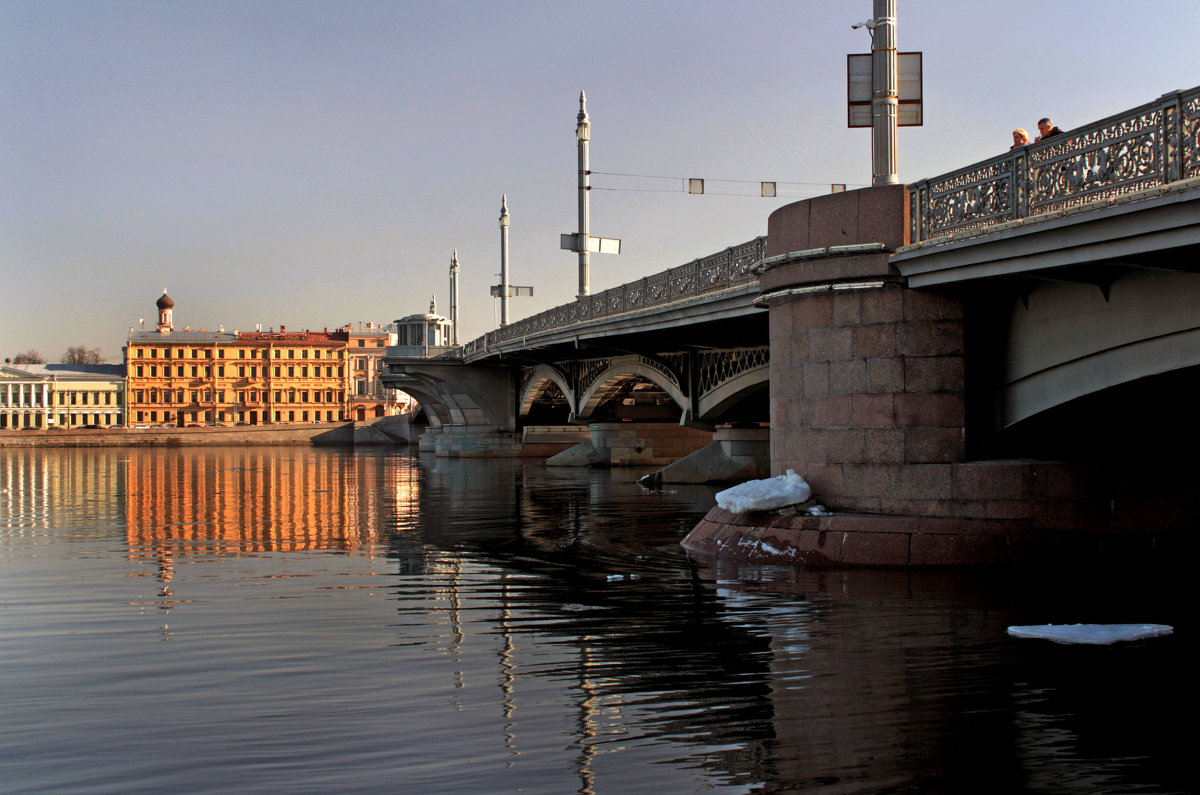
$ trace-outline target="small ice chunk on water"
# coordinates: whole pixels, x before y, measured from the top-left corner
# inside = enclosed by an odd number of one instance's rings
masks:
[[[1061,625],[1040,625],[1011,626],[1006,630],[1013,637],[1046,639],[1061,643],[1105,645],[1123,641],[1129,641],[1173,634],[1173,626],[1157,624],[1083,624]]]
[[[750,511],[764,511],[804,502],[811,498],[811,489],[807,483],[792,470],[788,469],[784,475],[773,478],[748,481],[715,494],[718,507],[738,514]]]

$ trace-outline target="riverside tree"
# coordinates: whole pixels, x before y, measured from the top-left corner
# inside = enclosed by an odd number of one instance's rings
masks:
[[[97,364],[101,363],[101,356],[99,348],[89,348],[82,346],[70,346],[60,359],[61,363],[74,364]]]

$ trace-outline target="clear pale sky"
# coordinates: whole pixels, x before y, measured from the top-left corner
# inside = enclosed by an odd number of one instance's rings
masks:
[[[53,363],[72,344],[100,348],[107,361],[118,362],[130,326],[154,327],[156,298],[168,287],[178,327],[322,329],[425,312],[433,293],[446,315],[451,250],[459,251],[462,335],[467,340],[493,328],[498,315],[488,287],[499,282],[499,201],[508,194],[511,282],[536,291],[509,304],[513,320],[575,298],[576,257],[559,249],[559,233],[576,231],[576,118],[579,90],[586,90],[592,125],[592,170],[673,178],[593,177],[591,233],[624,240],[620,256],[593,256],[590,280],[594,293],[765,234],[767,214],[785,203],[828,191],[828,183],[870,183],[869,129],[846,129],[846,54],[870,51],[868,33],[849,27],[871,16],[871,0],[508,2],[106,1],[0,0],[0,359],[33,348]],[[1047,114],[1066,130],[1200,83],[1195,51],[1200,12],[1198,0],[1007,0],[898,0],[898,48],[924,51],[925,126],[899,131],[900,180],[930,177],[1005,151],[1013,127],[1029,128]],[[706,177],[709,191],[750,194],[689,196],[680,187],[685,177]],[[712,180],[777,180],[781,198],[758,199],[756,184]]]

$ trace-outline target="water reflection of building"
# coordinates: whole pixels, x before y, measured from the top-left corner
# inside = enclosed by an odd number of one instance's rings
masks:
[[[417,480],[395,477],[395,458],[309,449],[265,447],[261,448],[208,448],[203,451],[149,448],[130,451],[126,519],[131,554],[137,556],[194,551],[223,553],[344,549],[360,549],[372,545],[384,530],[378,489],[385,489],[391,500],[401,503],[416,499]]]
[[[97,527],[110,527],[121,514],[127,450],[112,448],[65,448],[48,455],[42,448],[0,448],[0,528],[27,528],[30,535],[42,535],[42,531],[61,523],[63,515],[84,512]]]

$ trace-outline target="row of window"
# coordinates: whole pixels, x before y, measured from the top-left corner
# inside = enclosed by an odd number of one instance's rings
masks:
[[[135,377],[158,377],[158,365],[135,365]],[[199,365],[191,365],[189,369],[182,365],[176,365],[175,377],[200,377]],[[287,365],[286,370],[287,377],[295,377],[299,369],[299,377],[309,377],[309,368],[306,364],[301,366]],[[259,368],[255,366],[248,367],[239,365],[237,369],[237,377],[242,378],[249,377],[258,378]],[[334,366],[324,366],[324,378],[334,378]],[[283,366],[277,365],[273,367],[273,377],[282,377]],[[216,370],[218,378],[225,378],[225,365],[217,365]],[[312,366],[312,377],[321,377],[322,366]],[[203,366],[203,377],[212,378],[212,366]],[[163,377],[171,377],[170,365],[163,365],[162,372]],[[336,370],[338,378],[344,377],[344,366],[338,366]],[[265,378],[268,368],[264,365],[261,370]],[[185,371],[190,369],[190,375],[185,375]]]
[[[4,391],[0,391],[0,407],[41,407],[45,405],[121,405],[121,393],[111,391],[59,391],[50,393],[46,396],[49,403],[43,404],[43,391],[39,389],[31,392],[26,392],[23,399],[19,392],[14,392],[10,395]]]
[[[113,391],[74,391],[66,392],[57,392],[57,405],[121,405],[121,394]]]
[[[281,349],[275,348],[272,358],[305,359],[311,358],[316,359],[324,358],[328,359],[343,358],[344,351],[331,349]],[[213,349],[205,349],[191,348],[189,356],[185,354],[185,349],[176,349],[174,358],[178,359],[189,358],[213,359]],[[238,348],[238,358],[260,358],[267,359],[267,349],[245,348]],[[134,358],[159,358],[159,349],[135,348]],[[172,349],[167,348],[162,350],[162,359],[172,359]],[[225,349],[216,348],[216,358],[225,359]],[[286,357],[280,354],[286,350]],[[298,350],[300,355],[296,355]]]
[[[186,395],[190,394],[190,402],[213,402],[214,393],[216,403],[225,403],[225,390],[175,390],[134,390],[135,403],[184,403]],[[236,392],[236,403],[256,403],[260,400],[267,401],[272,394],[274,403],[310,403],[310,390],[276,390],[272,392],[265,390],[240,390]],[[312,390],[311,395],[312,403],[341,403],[341,392],[333,390]]]
[[[260,419],[259,412],[248,412],[240,414],[234,412],[207,410],[194,412],[150,411],[134,411],[134,422],[138,424],[163,422],[173,424],[177,423],[182,419],[183,424],[247,422],[254,425],[258,422],[335,422],[339,413],[333,410],[315,411],[278,410],[273,412],[263,411]]]

